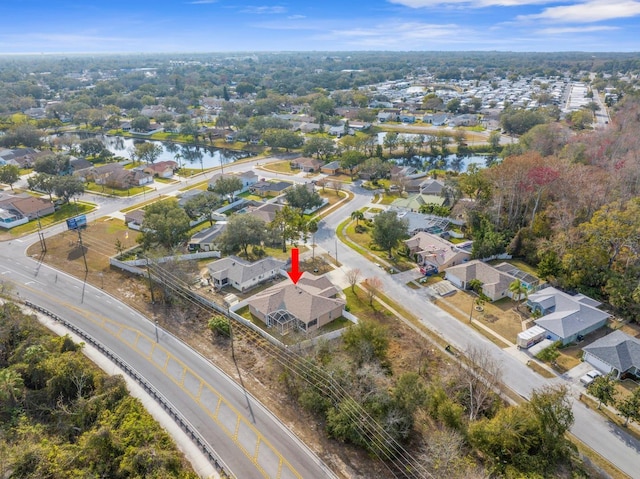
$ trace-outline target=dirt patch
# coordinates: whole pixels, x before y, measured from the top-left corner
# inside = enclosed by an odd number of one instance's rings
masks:
[[[477,311],[475,307],[472,308],[472,303],[476,298],[469,293],[460,291],[456,294],[444,297],[438,298],[436,302],[439,306],[443,307],[455,317],[460,320],[468,323],[470,316],[496,333],[512,343],[516,343],[516,338],[518,333],[522,332],[523,326],[521,315],[514,310],[515,303],[507,301],[501,300],[494,304],[488,302],[482,303],[482,311]],[[505,306],[510,303],[510,307]]]

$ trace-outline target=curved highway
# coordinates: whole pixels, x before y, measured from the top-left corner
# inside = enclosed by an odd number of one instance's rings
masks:
[[[37,240],[36,234],[0,243],[0,274],[4,280],[11,281],[17,295],[54,313],[83,330],[125,361],[167,398],[197,430],[222,459],[233,475],[239,478],[336,478],[335,474],[265,407],[254,398],[248,395],[230,378],[209,361],[184,343],[155,325],[139,313],[97,288],[26,257],[26,248]],[[90,215],[88,219],[112,213],[133,202],[131,198],[123,199],[101,198],[99,211]],[[185,184],[163,185],[163,194],[171,193]],[[47,236],[66,229],[61,224],[44,231]]]

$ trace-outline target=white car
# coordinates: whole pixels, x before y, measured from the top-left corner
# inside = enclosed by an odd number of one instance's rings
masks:
[[[595,370],[593,370],[588,372],[580,378],[580,381],[585,387],[590,385],[596,378],[602,375],[599,371]]]

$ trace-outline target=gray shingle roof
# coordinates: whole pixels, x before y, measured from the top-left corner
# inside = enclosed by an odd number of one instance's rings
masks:
[[[221,280],[227,278],[231,281],[239,284],[243,284],[251,279],[276,269],[285,269],[285,262],[268,257],[250,264],[237,256],[230,256],[213,262],[208,265],[209,272],[212,278]]]
[[[597,340],[590,345],[583,348],[583,351],[588,352],[598,358],[622,372],[626,371],[632,367],[640,368],[640,340],[637,339],[619,330],[617,330],[606,336]]]
[[[226,222],[218,222],[212,226],[196,233],[191,237],[190,243],[192,244],[209,243],[222,234],[222,233],[226,227]]]
[[[535,321],[535,323],[561,338],[567,338],[580,333],[597,324],[607,319],[610,315],[590,305],[583,295],[576,297],[571,296],[555,288],[550,287],[542,290],[529,296],[529,303],[535,303],[549,305],[555,304],[555,310],[552,312]]]

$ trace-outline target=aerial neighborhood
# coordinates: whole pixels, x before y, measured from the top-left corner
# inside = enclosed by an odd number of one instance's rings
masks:
[[[17,347],[17,325],[35,311],[70,329],[80,341],[110,357],[163,408],[220,477],[622,477],[637,464],[632,452],[640,437],[640,143],[640,72],[637,61],[626,56],[489,53],[440,55],[417,52],[312,54],[208,54],[89,58],[30,58],[29,73],[6,60],[0,93],[0,243],[6,318],[0,327],[0,414],[35,441],[40,427],[50,439],[36,446],[44,458],[61,427],[78,448],[108,440],[119,455],[142,450],[140,458],[123,459],[120,468],[144,472],[99,477],[161,477],[147,470],[157,457],[138,443],[127,453],[125,432],[117,432],[113,412],[90,416],[88,394],[119,395],[100,374],[81,374],[71,336]],[[67,460],[90,478],[100,475],[85,449]],[[11,448],[0,474],[27,467],[17,448]],[[173,465],[164,451],[156,459],[167,470],[197,463],[188,453]],[[26,309],[8,310],[9,300]]]

